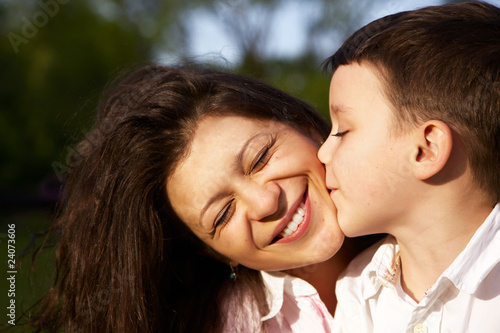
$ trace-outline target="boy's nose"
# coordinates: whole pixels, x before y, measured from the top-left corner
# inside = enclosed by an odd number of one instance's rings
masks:
[[[327,165],[331,163],[333,152],[333,141],[331,136],[328,136],[327,140],[324,142],[318,151],[317,155],[319,160],[324,164]]]

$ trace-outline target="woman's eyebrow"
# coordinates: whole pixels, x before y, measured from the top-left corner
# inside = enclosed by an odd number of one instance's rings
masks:
[[[218,193],[209,199],[201,211],[200,216],[199,223],[203,228],[203,218],[206,212],[211,205],[215,202],[219,200],[226,195],[226,194],[222,192],[218,192]]]
[[[258,133],[251,137],[245,142],[235,158],[235,165],[237,168],[243,164],[243,160],[248,150],[251,143],[256,140],[262,136],[267,136],[270,134],[266,132]],[[218,192],[210,198],[202,209],[200,213],[199,223],[203,228],[203,219],[206,212],[211,205],[222,198],[228,194],[222,192]]]
[[[266,132],[267,133],[263,133],[261,132],[249,138],[242,147],[242,148],[236,157],[235,161],[235,165],[238,167],[242,165],[245,154],[246,154],[251,143],[262,136],[266,136],[270,135]]]

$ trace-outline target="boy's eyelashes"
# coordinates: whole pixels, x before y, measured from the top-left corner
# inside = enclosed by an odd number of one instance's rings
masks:
[[[332,136],[337,137],[341,137],[345,135],[348,131],[341,131],[343,132],[338,132],[331,135]]]

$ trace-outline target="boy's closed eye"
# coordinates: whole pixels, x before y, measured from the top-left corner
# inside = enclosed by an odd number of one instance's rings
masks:
[[[348,131],[341,131],[343,132],[338,132],[331,135],[331,136],[338,137],[338,138],[342,137],[346,134],[347,134]]]

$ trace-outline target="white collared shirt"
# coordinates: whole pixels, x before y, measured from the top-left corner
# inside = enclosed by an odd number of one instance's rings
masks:
[[[399,263],[399,248],[394,237],[389,236],[381,243],[375,245],[357,257],[349,266],[337,283],[336,291],[338,303],[334,318],[334,332],[353,333],[357,332],[384,333],[390,332],[425,333],[447,332],[496,333],[500,332],[500,203],[493,210],[471,239],[466,247],[426,293],[422,300],[417,303],[403,292],[399,279],[400,274]]]

